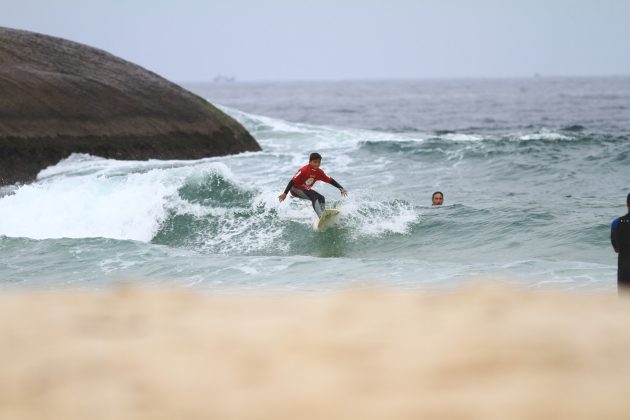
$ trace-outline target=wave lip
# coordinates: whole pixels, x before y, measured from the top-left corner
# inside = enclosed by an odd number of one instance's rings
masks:
[[[20,188],[12,195],[0,200],[0,234],[15,237],[26,237],[35,239],[58,238],[75,238],[98,237],[146,241],[150,240],[164,215],[163,203],[174,191],[174,187],[158,182],[162,175],[158,170],[141,175],[133,175],[120,179],[105,179],[96,177],[68,178],[46,183],[37,182]]]
[[[0,235],[38,239],[57,238],[82,238],[97,237],[148,242],[152,239],[167,216],[168,203],[175,199],[182,181],[199,170],[194,161],[183,167],[180,162],[156,161],[148,162],[119,161],[76,155],[42,172],[37,182],[20,187],[11,194],[0,199]],[[228,171],[224,164],[208,162],[204,165]]]

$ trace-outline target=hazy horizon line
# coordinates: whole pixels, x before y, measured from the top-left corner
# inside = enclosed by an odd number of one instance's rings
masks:
[[[532,80],[545,79],[549,80],[554,79],[601,79],[630,78],[630,73],[626,74],[552,74],[546,75],[537,73],[529,76],[461,76],[429,76],[407,77],[367,77],[345,78],[248,78],[240,79],[234,76],[227,76],[220,74],[206,80],[171,80],[176,83],[192,85],[197,84],[217,84],[226,85],[244,83],[315,83],[328,82],[332,83],[339,82],[386,82],[409,81],[430,81],[485,80]],[[216,80],[217,77],[224,77],[233,78],[233,80]]]

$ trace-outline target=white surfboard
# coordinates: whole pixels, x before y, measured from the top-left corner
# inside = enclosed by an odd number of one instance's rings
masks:
[[[340,210],[331,208],[329,209],[325,209],[320,218],[314,221],[313,226],[314,231],[322,231],[337,224],[340,214]]]

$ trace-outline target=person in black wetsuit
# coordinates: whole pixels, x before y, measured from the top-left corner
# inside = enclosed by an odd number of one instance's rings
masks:
[[[628,213],[624,216],[618,218],[613,221],[611,227],[611,243],[616,253],[618,253],[618,273],[617,277],[618,285],[618,290],[626,293],[630,292],[630,194],[628,194],[627,201]]]

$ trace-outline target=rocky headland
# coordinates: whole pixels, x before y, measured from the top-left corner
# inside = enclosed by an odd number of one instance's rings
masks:
[[[156,74],[104,51],[71,41],[30,32],[0,27],[0,185],[29,182],[35,179],[39,171],[75,153],[85,153],[101,157],[125,160],[167,159],[192,159],[261,150],[257,142],[240,124],[205,100]]]

